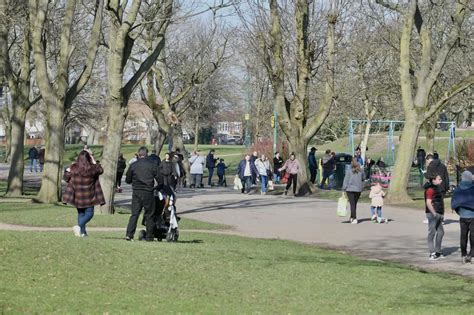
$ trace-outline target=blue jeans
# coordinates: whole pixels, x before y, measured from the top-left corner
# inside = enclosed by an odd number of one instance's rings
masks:
[[[268,180],[268,176],[266,176],[260,175],[261,187],[261,192],[266,192],[267,190]]]
[[[242,188],[242,192],[243,194],[245,190],[246,193],[249,193],[251,189],[252,183],[252,176],[245,176],[241,179],[243,187]]]
[[[280,174],[278,173],[274,173],[274,183],[279,183],[280,181]]]
[[[30,159],[30,172],[33,172],[33,167],[35,171],[36,172],[37,172],[37,168],[38,160],[36,159]]]
[[[208,168],[209,173],[208,178],[208,186],[211,186],[212,177],[214,172],[214,168]]]
[[[81,234],[83,234],[87,235],[86,229],[86,225],[92,218],[94,214],[94,207],[92,206],[93,207],[83,208],[79,208],[77,209],[78,213],[78,224],[80,228]]]
[[[376,206],[371,206],[371,216],[374,216],[375,212],[376,209],[377,211],[377,217],[382,218],[382,207],[380,206],[374,207]]]
[[[331,189],[332,187],[332,183],[330,178],[333,174],[333,170],[331,169],[323,169],[323,177],[320,186],[321,189],[323,189],[327,178],[328,180],[328,188]]]

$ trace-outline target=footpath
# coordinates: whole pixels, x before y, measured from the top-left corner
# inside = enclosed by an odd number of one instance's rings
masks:
[[[177,209],[180,216],[208,222],[230,225],[233,229],[222,231],[211,231],[215,233],[231,234],[249,237],[290,240],[343,251],[367,259],[396,262],[412,266],[421,270],[448,272],[474,278],[474,264],[462,265],[459,244],[459,229],[458,216],[448,209],[445,217],[443,251],[446,258],[433,262],[428,260],[427,237],[427,224],[422,223],[425,217],[424,210],[389,206],[384,206],[383,215],[391,220],[388,224],[377,224],[370,221],[370,205],[362,202],[358,206],[359,225],[351,225],[347,218],[336,217],[336,201],[319,199],[308,197],[297,197],[278,195],[251,195],[241,194],[229,188],[205,188],[203,189],[187,189],[182,193],[178,194]],[[0,224],[0,230],[70,231],[70,227],[60,228],[25,227]],[[116,204],[120,206],[131,207],[131,190],[129,185],[124,185],[124,193],[116,195]],[[38,175],[25,173],[28,180],[37,181]],[[96,228],[100,231],[110,231],[123,230],[123,228]],[[211,232],[198,230],[192,232]],[[182,233],[191,232],[183,230]]]

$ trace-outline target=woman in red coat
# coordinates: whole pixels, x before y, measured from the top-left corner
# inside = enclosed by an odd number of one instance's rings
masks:
[[[99,181],[99,175],[103,173],[102,167],[96,162],[91,154],[84,150],[79,153],[77,160],[70,167],[66,169],[64,176],[64,180],[68,183],[65,191],[63,194],[63,202],[75,206],[78,212],[78,224],[73,227],[74,234],[79,237],[87,236],[86,225],[92,218],[94,214],[94,205],[105,205],[105,199]]]

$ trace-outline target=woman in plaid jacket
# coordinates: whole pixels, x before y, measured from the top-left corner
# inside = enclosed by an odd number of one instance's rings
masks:
[[[92,218],[94,214],[94,205],[105,205],[105,199],[99,181],[99,175],[103,173],[102,167],[96,162],[91,154],[84,150],[79,153],[77,160],[70,167],[65,170],[64,176],[64,180],[68,183],[65,191],[63,194],[63,202],[75,206],[78,212],[78,224],[73,227],[74,234],[79,237],[87,236],[86,225]]]

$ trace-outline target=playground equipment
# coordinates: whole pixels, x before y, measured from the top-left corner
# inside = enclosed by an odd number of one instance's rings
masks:
[[[394,140],[394,132],[396,128],[400,125],[404,125],[405,121],[395,120],[374,120],[370,122],[373,125],[388,125],[389,127],[388,131],[387,144],[386,160],[389,164],[393,165],[395,160],[395,152],[396,150]],[[453,153],[453,158],[456,159],[455,140],[455,133],[456,127],[455,122],[440,122],[436,125],[448,124],[449,126],[450,133],[448,145],[448,150],[446,160],[449,160],[451,156],[451,150]],[[355,151],[354,136],[354,131],[356,126],[359,125],[367,124],[367,120],[359,120],[349,119],[349,151],[353,156]]]

